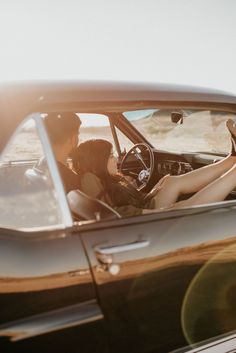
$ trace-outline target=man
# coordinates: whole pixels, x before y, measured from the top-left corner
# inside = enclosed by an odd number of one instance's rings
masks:
[[[64,185],[66,193],[72,190],[78,189],[80,185],[80,178],[78,174],[68,167],[67,163],[68,157],[71,157],[76,149],[79,139],[79,131],[81,123],[79,118],[76,114],[69,112],[64,113],[50,113],[44,118],[44,122],[52,145],[54,154],[57,161],[58,166]]]

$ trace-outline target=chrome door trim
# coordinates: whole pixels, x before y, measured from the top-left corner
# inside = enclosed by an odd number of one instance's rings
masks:
[[[49,333],[51,332],[85,324],[91,322],[103,319],[103,315],[99,306],[94,299],[93,300],[79,304],[73,305],[56,310],[50,311],[40,314],[35,315],[22,319],[5,324],[0,326],[0,336],[10,337],[10,341],[17,341],[36,336]]]
[[[73,225],[73,221],[71,213],[65,193],[64,187],[59,173],[58,168],[50,142],[47,134],[46,129],[43,123],[42,118],[40,113],[33,113],[27,118],[32,118],[35,120],[38,131],[42,144],[48,164],[49,169],[51,173],[53,183],[58,196],[59,202],[64,220],[65,227],[70,227]]]
[[[95,252],[101,255],[110,255],[123,252],[135,250],[145,247],[149,246],[150,242],[149,240],[142,240],[138,241],[135,241],[130,243],[112,246],[108,247],[103,246],[99,246],[99,245],[94,248]]]
[[[218,352],[225,353],[231,353],[235,352],[236,342],[236,334],[234,334],[227,337],[227,336],[221,339],[212,340],[212,342],[200,346],[196,346],[195,348],[188,350],[186,350],[186,347],[182,349],[178,349],[171,352],[172,353],[214,353]]]

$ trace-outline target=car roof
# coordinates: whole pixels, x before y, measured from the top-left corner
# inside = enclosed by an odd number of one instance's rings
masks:
[[[188,102],[211,103],[218,103],[226,105],[236,105],[236,98],[233,94],[213,89],[198,87],[169,84],[139,83],[117,82],[108,82],[102,81],[98,82],[86,81],[62,81],[24,81],[4,83],[0,84],[0,115],[1,123],[0,150],[1,150],[18,124],[29,114],[35,112],[44,112],[52,110],[56,107],[62,110],[75,109],[75,111],[80,107],[84,109],[89,109],[94,107],[102,109],[108,109],[121,107],[125,110],[132,103],[138,103],[138,107],[142,108],[147,107],[153,102],[160,102],[164,103],[173,102]]]

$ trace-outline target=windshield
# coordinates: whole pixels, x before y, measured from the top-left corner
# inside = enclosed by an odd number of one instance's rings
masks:
[[[229,134],[225,124],[227,119],[231,119],[236,120],[236,115],[228,112],[219,111],[188,109],[155,109],[149,109],[123,112],[123,114],[136,129],[158,150],[162,150],[178,152],[203,152],[223,154],[227,154],[230,148],[230,143]]]

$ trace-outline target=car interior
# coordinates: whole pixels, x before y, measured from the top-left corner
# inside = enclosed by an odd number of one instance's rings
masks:
[[[235,117],[233,113],[204,108],[174,107],[160,108],[150,108],[124,111],[120,109],[109,111],[75,112],[82,122],[79,140],[83,141],[93,138],[102,138],[112,142],[114,150],[117,155],[119,171],[128,178],[140,193],[147,194],[160,179],[167,174],[174,175],[180,175],[220,160],[225,157],[230,149],[229,135],[225,125],[226,119]],[[32,189],[49,193],[52,183],[49,169],[42,171],[36,167],[37,161],[46,153],[36,140],[41,138],[32,133],[32,126],[26,124],[27,128],[16,131],[17,149],[10,150],[6,149],[7,153],[3,154],[0,167],[0,179],[7,180],[1,193],[4,194],[6,190],[11,190],[12,194],[19,193],[23,190],[25,194],[29,193]],[[100,200],[93,199],[78,190],[67,195],[68,201],[75,221],[110,219],[120,218],[119,213]],[[236,192],[232,191],[228,196],[227,200],[235,199]],[[73,160],[68,159],[68,166],[76,169],[78,166],[73,165]],[[22,144],[26,138],[30,138],[28,146]],[[23,155],[28,148],[29,152],[26,159]],[[48,113],[43,111],[42,117]],[[22,134],[23,138],[17,138]],[[185,194],[185,198],[190,196]],[[41,154],[36,153],[40,150]]]

